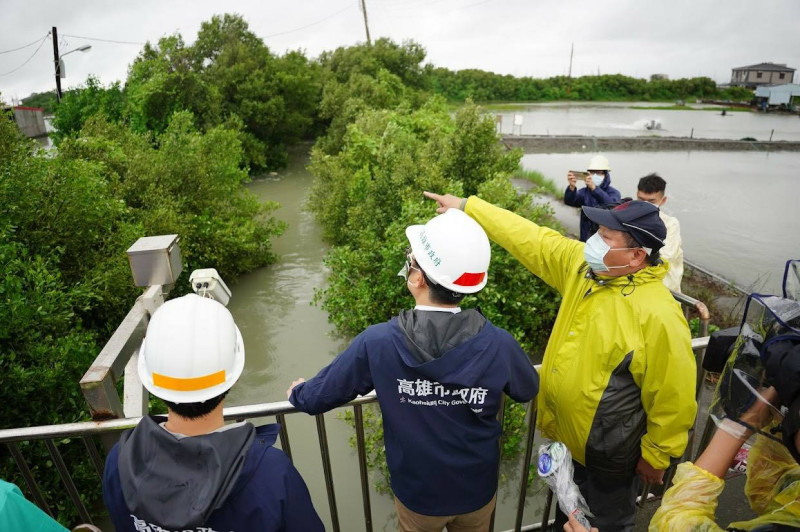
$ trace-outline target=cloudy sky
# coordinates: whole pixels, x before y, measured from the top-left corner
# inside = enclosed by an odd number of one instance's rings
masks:
[[[706,75],[722,83],[730,79],[730,68],[767,61],[785,64],[800,69],[800,0],[741,1],[732,0],[366,0],[371,38],[413,39],[425,46],[430,63],[454,69],[477,68],[505,74],[540,77],[567,74],[571,46],[574,42],[573,75],[617,72],[644,78],[653,73],[666,73],[672,78]],[[54,88],[52,40],[46,36],[53,25],[58,28],[60,54],[90,43],[93,48],[86,53],[75,52],[64,59],[67,77],[61,82],[64,89],[83,82],[90,73],[106,84],[126,77],[127,68],[141,48],[142,43],[178,32],[191,44],[202,22],[214,15],[232,11],[243,15],[252,29],[276,53],[299,48],[314,58],[322,51],[366,40],[359,0],[135,0],[86,0],[71,2],[51,0],[0,0],[0,97],[6,101]]]

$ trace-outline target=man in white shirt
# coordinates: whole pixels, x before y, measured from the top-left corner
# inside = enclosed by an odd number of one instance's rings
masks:
[[[638,183],[637,192],[637,200],[646,201],[658,207],[660,211],[660,217],[666,226],[667,234],[664,245],[660,251],[660,256],[664,261],[669,263],[669,267],[663,282],[672,292],[681,293],[681,281],[684,269],[682,244],[679,223],[677,219],[664,213],[662,209],[668,198],[665,194],[666,181],[655,172],[641,178]]]

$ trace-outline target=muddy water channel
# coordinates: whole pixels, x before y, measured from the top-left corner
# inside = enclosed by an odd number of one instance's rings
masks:
[[[278,175],[255,180],[248,188],[264,200],[278,201],[282,206],[275,215],[289,224],[285,233],[274,241],[274,250],[280,257],[277,263],[241,277],[231,288],[233,295],[229,306],[243,335],[246,351],[246,366],[243,375],[228,397],[228,406],[286,400],[285,392],[291,381],[301,376],[310,378],[346,346],[347,340],[335,338],[325,312],[311,304],[315,290],[325,286],[326,269],[322,261],[328,249],[322,238],[321,230],[305,207],[312,176],[304,169],[308,157],[302,153],[294,156],[289,168]],[[354,431],[333,412],[325,415],[331,455],[337,505],[341,531],[365,530],[357,455],[348,442]],[[307,483],[316,508],[329,531],[332,527],[314,418],[303,414],[295,414],[286,417],[294,463]],[[518,464],[503,465],[496,530],[501,531],[513,528],[520,474]],[[392,498],[370,490],[374,530],[396,530]],[[543,506],[541,499],[534,495],[529,498],[524,522],[532,522]],[[275,422],[269,418],[255,423]]]

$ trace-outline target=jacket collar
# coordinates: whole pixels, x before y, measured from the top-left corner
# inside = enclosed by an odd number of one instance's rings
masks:
[[[582,264],[580,272],[587,278],[592,280],[600,286],[623,287],[631,285],[640,286],[647,283],[654,282],[662,282],[669,268],[665,262],[659,261],[657,265],[648,266],[634,273],[617,277],[598,277],[593,273],[585,262]]]

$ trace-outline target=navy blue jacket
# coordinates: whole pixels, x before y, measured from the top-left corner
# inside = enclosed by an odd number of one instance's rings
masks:
[[[621,200],[621,195],[619,191],[611,186],[611,175],[608,171],[602,184],[591,191],[588,187],[572,190],[567,185],[564,195],[564,201],[566,205],[580,208],[584,206],[596,207],[617,202]],[[580,241],[585,242],[593,233],[596,227],[581,209],[580,218]]]
[[[312,379],[294,388],[290,400],[299,410],[312,414],[322,413],[375,389],[382,412],[387,462],[394,494],[407,508],[424,515],[457,515],[474,511],[486,505],[496,492],[501,428],[497,418],[503,392],[520,402],[531,400],[538,392],[538,375],[524,351],[509,333],[494,326],[487,320],[479,332],[431,361],[419,362],[412,354],[396,317],[388,322],[368,327],[328,366]]]
[[[257,427],[252,443],[246,453],[243,466],[227,497],[219,508],[213,511],[204,525],[180,527],[180,532],[190,531],[195,532],[235,532],[324,531],[324,527],[313,507],[306,485],[285,454],[273,446],[279,431],[279,424]],[[175,530],[133,514],[126,503],[119,468],[119,444],[115,444],[107,457],[103,480],[103,498],[117,532],[137,532],[143,530]],[[147,487],[145,469],[143,464],[138,478],[144,479],[134,495],[138,498],[145,498],[149,495],[169,498],[169,494],[156,494],[157,490],[165,491],[164,485]],[[146,443],[150,447],[143,450],[145,454],[171,452]],[[158,441],[155,437],[143,441]],[[203,469],[202,465],[198,465],[197,470]]]

